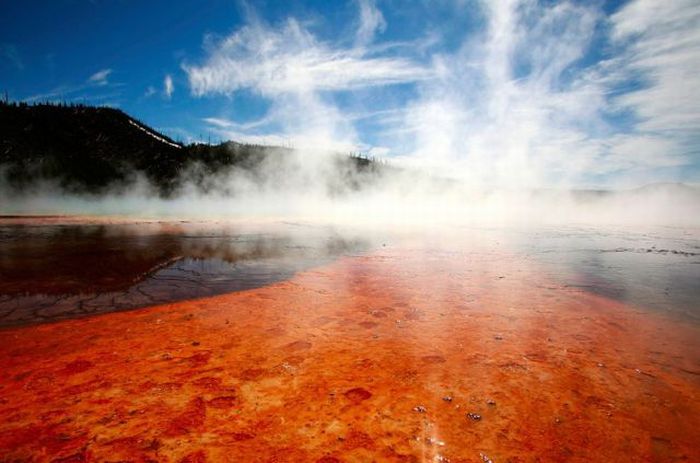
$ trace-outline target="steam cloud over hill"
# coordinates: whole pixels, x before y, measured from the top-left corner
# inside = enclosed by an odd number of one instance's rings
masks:
[[[3,213],[88,213],[236,217],[288,217],[352,223],[395,223],[409,225],[440,223],[508,223],[573,222],[695,223],[700,215],[700,193],[697,188],[678,184],[656,184],[632,190],[616,191],[477,187],[463,180],[414,168],[402,168],[362,157],[319,150],[272,147],[235,143],[182,145],[117,109],[76,106],[1,104],[0,125]]]

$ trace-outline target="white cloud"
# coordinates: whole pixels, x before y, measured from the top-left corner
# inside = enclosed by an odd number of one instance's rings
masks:
[[[104,86],[108,84],[108,76],[112,73],[112,69],[102,69],[89,77],[88,82],[95,85]]]
[[[118,100],[121,96],[121,88],[125,85],[122,83],[114,83],[109,81],[109,77],[112,73],[112,69],[103,69],[93,74],[84,81],[78,84],[62,84],[48,91],[31,95],[25,96],[24,100],[29,102],[36,101],[63,102],[67,101],[93,104],[103,106],[107,105],[116,107],[121,104]]]
[[[248,143],[281,145],[314,151],[356,151],[361,144],[351,122],[345,118],[343,112],[317,95],[312,93],[275,98],[270,112],[260,119],[244,123],[240,123],[223,118],[205,118],[211,130],[223,139],[229,139]]]
[[[296,20],[290,19],[279,28],[267,27],[259,23],[246,26],[225,39],[211,45],[206,62],[200,66],[184,65],[193,94],[198,96],[215,93],[229,95],[241,89],[251,89],[267,97],[288,93],[347,90],[415,81],[429,77],[428,70],[405,58],[367,57],[364,50],[334,47],[319,41]]]
[[[624,176],[649,179],[660,169],[675,169],[688,164],[700,127],[700,78],[696,71],[700,66],[700,5],[696,1],[658,2],[651,0],[632,0],[611,17],[606,17],[599,4],[565,1],[549,5],[533,0],[512,0],[480,3],[488,25],[482,33],[469,32],[456,52],[438,48],[439,35],[430,34],[430,45],[422,48],[384,43],[371,45],[376,33],[386,29],[386,22],[373,1],[358,1],[358,20],[353,44],[323,42],[294,18],[275,28],[255,21],[221,40],[208,39],[206,59],[199,65],[184,65],[193,95],[233,95],[244,88],[270,101],[272,109],[260,120],[243,123],[216,118],[206,120],[220,135],[255,141],[276,140],[282,144],[323,144],[334,147],[368,147],[357,133],[356,124],[371,124],[384,131],[376,138],[382,154],[401,153],[403,162],[436,168],[476,184],[523,186],[562,186],[618,183]],[[350,111],[336,102],[335,92],[355,92],[359,95],[383,91],[385,85],[413,83],[419,96],[401,100],[403,107],[368,107],[356,98]],[[609,43],[600,49],[609,56],[596,64],[583,61],[602,40]],[[610,120],[612,116],[626,121],[622,128]],[[644,85],[635,88],[629,83],[640,78]]]
[[[205,122],[214,127],[225,129],[248,130],[270,125],[273,121],[269,115],[260,119],[243,123],[236,122],[228,119],[211,117],[203,119]]]
[[[697,2],[632,2],[610,19],[614,57],[582,69],[578,60],[590,51],[596,29],[607,21],[598,7],[564,2],[549,7],[527,0],[483,3],[490,25],[483,36],[467,38],[458,53],[434,56],[435,73],[439,78],[421,83],[421,97],[407,106],[403,119],[393,121],[381,142],[404,147],[406,162],[429,165],[477,184],[553,186],[586,185],[593,179],[599,184],[619,184],[632,178],[648,181],[660,169],[676,168],[692,162],[687,147],[691,144],[679,131],[697,137],[700,121],[698,73],[700,66],[700,32],[697,28],[700,6]],[[640,119],[625,130],[610,123],[607,117],[623,110],[630,111]],[[648,85],[614,98],[610,96],[641,75]]]
[[[566,83],[562,74],[583,55],[590,43],[600,14],[597,9],[565,3],[544,8],[533,2],[484,2],[489,25],[482,35],[469,37],[455,54],[434,55],[435,74],[440,77],[421,84],[421,97],[407,106],[403,119],[392,124],[383,143],[394,145],[401,142],[408,153],[405,162],[429,166],[451,176],[459,176],[472,184],[511,186],[542,186],[572,181],[597,159],[599,144],[589,139],[587,126],[601,123],[600,111],[605,90],[580,82]]]
[[[148,86],[145,92],[144,93],[144,97],[148,98],[156,94],[157,92],[156,88],[152,86]]]
[[[163,93],[166,99],[171,99],[172,95],[174,91],[174,84],[171,75],[167,74],[164,79],[163,88]]]
[[[232,95],[243,89],[251,90],[271,102],[271,108],[261,123],[222,127],[213,118],[209,121],[222,137],[234,137],[239,140],[257,141],[274,139],[283,144],[325,150],[355,150],[361,145],[352,121],[337,105],[329,93],[374,88],[394,84],[412,82],[429,78],[430,70],[407,58],[367,56],[372,51],[360,46],[339,46],[321,41],[295,19],[289,19],[279,27],[271,27],[259,22],[252,22],[222,40],[208,40],[206,61],[200,65],[182,65],[189,78],[191,92],[197,96],[212,94]],[[360,21],[360,28],[367,27],[367,23]]]
[[[356,41],[358,45],[363,46],[368,44],[373,41],[374,35],[378,32],[383,32],[386,28],[387,24],[380,10],[378,9],[374,0],[358,0],[358,5],[360,10],[359,19],[359,26],[356,35]]]
[[[639,0],[628,4],[611,18],[614,39],[619,43],[629,43],[621,65],[628,75],[640,74],[646,81],[643,89],[625,94],[616,101],[618,105],[634,112],[641,120],[638,129],[649,132],[697,132],[700,128],[700,72],[700,3],[693,0],[679,0],[671,2],[659,2],[647,0]]]

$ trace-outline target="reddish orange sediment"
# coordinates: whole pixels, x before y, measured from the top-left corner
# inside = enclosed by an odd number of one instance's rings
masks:
[[[255,290],[132,311],[0,331],[0,461],[324,462],[421,461],[479,462],[584,461],[700,461],[700,332],[697,325],[549,282],[531,262],[505,254],[478,258],[463,254],[384,250],[364,256],[343,258],[333,264],[298,274],[291,280]]]

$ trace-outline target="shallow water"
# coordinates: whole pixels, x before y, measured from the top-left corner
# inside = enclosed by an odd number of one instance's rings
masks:
[[[562,230],[453,229],[435,232],[395,232],[363,241],[342,233],[344,243],[361,243],[357,246],[333,246],[283,277],[260,281],[243,290],[203,298],[190,294],[183,300],[93,316],[0,329],[0,454],[8,461],[139,461],[362,462],[699,461],[700,432],[700,328],[692,315],[698,313],[697,289],[675,275],[697,268],[697,236],[686,230],[647,231],[571,229]],[[138,286],[160,273],[161,280],[193,279],[207,286],[230,283],[228,262],[219,255],[202,258],[201,254],[177,260],[183,267],[159,266],[131,285]],[[225,235],[227,242],[241,236],[288,236],[302,229],[318,245],[321,236],[339,236],[327,229],[278,224],[273,227],[246,226]],[[249,253],[244,273],[260,272],[259,281],[283,267],[263,265],[266,253]],[[167,255],[174,244],[159,239],[126,255]],[[76,276],[45,286],[64,291],[84,283]],[[285,238],[282,255],[298,259],[310,246],[289,246]],[[178,224],[138,225],[188,236]],[[115,291],[109,272],[95,279]],[[632,294],[649,288],[643,297]]]
[[[700,320],[700,234],[700,230],[669,227],[656,227],[644,230],[628,227],[568,227],[544,227],[537,229],[508,229],[491,231],[506,245],[510,245],[526,258],[531,258],[542,265],[552,278],[571,287],[578,288],[638,306],[688,317]]]
[[[216,225],[205,223],[24,224],[0,222],[0,327],[44,322],[134,308],[255,288],[290,278],[298,271],[327,263],[341,256],[365,251],[382,241],[355,234],[342,234],[330,227],[313,227],[288,224],[240,229],[224,224]],[[514,249],[522,259],[532,259],[543,266],[543,270],[563,284],[655,310],[668,311],[696,319],[700,318],[700,234],[691,230],[665,228],[643,231],[628,229],[596,229],[581,227],[535,229],[471,228],[451,230],[454,252],[473,251],[474,244],[500,249]],[[442,239],[423,234],[424,246],[433,247]],[[384,235],[383,240],[398,242],[407,237],[403,234]],[[450,252],[443,245],[438,252]]]
[[[0,327],[53,321],[128,309],[255,288],[292,277],[295,272],[329,262],[340,255],[359,252],[367,247],[367,243],[358,238],[344,237],[325,227],[302,227],[291,224],[241,229],[224,224],[217,226],[205,223],[149,223],[47,224],[35,223],[23,224],[13,223],[2,226],[0,221]]]

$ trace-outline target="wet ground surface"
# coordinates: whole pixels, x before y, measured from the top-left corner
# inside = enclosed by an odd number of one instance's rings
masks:
[[[461,231],[436,241],[434,235],[391,237],[358,253],[341,253],[337,259],[297,270],[292,277],[244,291],[83,318],[0,330],[0,461],[331,462],[405,461],[409,462],[700,461],[700,326],[685,313],[632,303],[628,296],[590,289],[591,280],[633,288],[640,283],[615,279],[602,272],[599,281],[558,261],[544,262],[524,245],[487,230],[465,237]],[[573,285],[570,279],[577,275],[589,284]],[[659,259],[677,255],[650,252]],[[673,260],[664,269],[688,262]],[[572,246],[574,256],[587,246]]]

